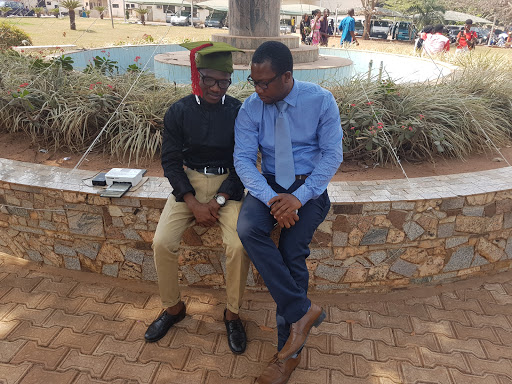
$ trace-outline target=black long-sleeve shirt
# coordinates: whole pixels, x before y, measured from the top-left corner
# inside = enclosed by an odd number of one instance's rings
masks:
[[[230,173],[217,192],[229,194],[231,200],[239,200],[243,197],[244,187],[234,169],[233,162],[234,140],[234,123],[241,105],[240,101],[227,95],[224,103],[210,104],[203,100],[198,104],[194,95],[189,95],[179,100],[170,107],[164,116],[164,128],[162,148],[162,165],[164,173],[173,188],[173,193],[177,201],[183,201],[183,196],[189,192],[196,193],[183,169],[183,165],[190,168],[219,167],[230,168]]]

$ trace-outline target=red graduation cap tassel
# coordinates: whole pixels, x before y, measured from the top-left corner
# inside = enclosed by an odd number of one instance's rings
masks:
[[[213,44],[211,43],[207,43],[190,50],[191,73],[192,88],[192,92],[193,94],[201,97],[203,96],[202,91],[199,85],[200,75],[199,77],[199,72],[197,68],[195,57],[197,51],[209,46],[213,46]]]

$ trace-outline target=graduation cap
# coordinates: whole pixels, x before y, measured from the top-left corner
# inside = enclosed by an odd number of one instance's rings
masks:
[[[233,73],[233,64],[231,52],[243,52],[243,51],[226,43],[218,42],[201,41],[199,42],[191,42],[180,44],[180,46],[190,50],[191,73],[192,83],[192,90],[195,95],[202,96],[202,92],[199,86],[199,74],[198,69],[207,68],[229,73]]]

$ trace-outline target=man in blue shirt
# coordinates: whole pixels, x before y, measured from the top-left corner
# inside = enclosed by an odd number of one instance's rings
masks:
[[[337,103],[331,93],[315,84],[293,80],[293,61],[290,49],[280,42],[270,41],[264,43],[255,51],[248,80],[255,88],[255,92],[242,105],[235,123],[235,141],[234,162],[236,171],[248,192],[242,206],[238,221],[237,232],[250,258],[259,272],[277,305],[276,314],[278,333],[278,352],[258,379],[257,383],[285,383],[300,361],[300,353],[312,326],[318,326],[326,316],[322,309],[307,298],[309,275],[305,260],[310,254],[309,245],[315,231],[325,218],[330,208],[330,203],[326,188],[343,159],[342,144],[342,131]],[[279,152],[288,140],[290,164],[285,170],[288,183],[282,181],[283,175],[282,157],[286,157],[286,151]],[[275,245],[269,235],[276,224],[281,227],[279,246]],[[258,148],[262,155],[261,174],[256,167]],[[284,125],[289,135],[285,141],[280,130]]]
[[[348,12],[348,16],[341,20],[338,28],[342,33],[340,44],[344,45],[345,42],[349,44],[354,42],[359,45],[355,35],[355,24],[354,13],[354,9],[350,9]]]

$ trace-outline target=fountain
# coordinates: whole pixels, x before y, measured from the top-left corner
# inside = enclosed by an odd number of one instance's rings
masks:
[[[234,70],[232,77],[233,83],[243,82],[249,74],[250,64],[253,53],[261,43],[267,40],[273,40],[281,42],[291,49],[294,62],[294,77],[299,80],[316,82],[320,83],[332,78],[338,81],[348,80],[352,75],[352,61],[346,58],[330,56],[320,56],[318,47],[314,46],[301,45],[299,36],[281,35],[279,27],[280,1],[272,0],[263,0],[243,1],[229,0],[229,23],[230,27],[229,34],[217,34],[212,36],[212,41],[224,42],[243,50],[245,52],[237,52],[233,54]],[[178,83],[190,83],[190,67],[188,51],[184,52],[170,52],[155,56],[155,76]]]

